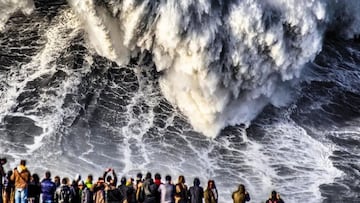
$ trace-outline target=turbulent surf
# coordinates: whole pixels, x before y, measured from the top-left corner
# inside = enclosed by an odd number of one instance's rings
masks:
[[[73,176],[77,173],[101,173],[103,169],[111,166],[118,169],[119,175],[133,176],[136,172],[159,171],[175,176],[184,174],[190,184],[193,177],[199,177],[204,185],[209,178],[214,179],[220,192],[220,202],[231,202],[231,193],[239,183],[245,184],[255,202],[264,201],[272,189],[278,190],[286,202],[298,202],[306,196],[309,202],[356,201],[360,190],[351,180],[359,178],[359,115],[360,95],[359,76],[360,48],[354,37],[360,34],[360,2],[355,0],[345,2],[333,0],[306,1],[284,0],[175,1],[133,0],[70,0],[66,1],[24,0],[0,0],[0,152],[10,160],[10,164],[21,158],[27,158],[31,170],[42,172],[49,169],[60,175]]]

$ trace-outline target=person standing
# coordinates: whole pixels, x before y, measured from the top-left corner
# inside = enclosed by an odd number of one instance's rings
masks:
[[[233,203],[245,203],[246,201],[250,201],[250,196],[248,192],[246,190],[244,185],[242,184],[241,183],[238,187],[238,189],[232,193],[232,195]]]
[[[56,190],[55,195],[54,202],[57,203],[71,203],[73,196],[73,192],[72,194],[71,190],[69,186],[69,184],[68,177],[67,179],[66,177],[62,179],[61,184]]]
[[[268,203],[284,203],[284,201],[280,198],[280,194],[275,191],[272,191],[270,198],[265,202]]]
[[[30,203],[38,203],[40,202],[40,198],[41,188],[40,180],[39,176],[35,173],[31,176],[31,179],[28,185],[28,197],[27,201]]]
[[[11,170],[9,170],[4,178],[3,193],[3,203],[14,203],[14,192],[15,188],[14,181],[10,180],[11,175],[12,177],[13,171]]]
[[[175,201],[174,197],[175,193],[175,187],[171,182],[171,176],[169,175],[168,174],[165,178],[166,183],[164,184],[160,184],[159,189],[158,187],[158,192],[159,192],[161,196],[160,201],[160,203],[174,203]]]
[[[3,187],[2,182],[3,184],[3,176],[4,178],[6,174],[4,169],[3,166],[5,163],[6,165],[7,159],[5,158],[1,158],[0,161],[0,203],[3,203],[3,199],[2,195]]]
[[[79,181],[78,186],[81,196],[80,201],[82,203],[93,203],[93,197],[92,193],[88,187],[87,187],[83,181]]]
[[[15,182],[15,203],[25,203],[27,202],[27,198],[28,192],[27,187],[30,180],[30,173],[27,168],[26,165],[26,160],[22,160],[21,159],[20,164],[18,167],[14,168],[12,176],[11,175],[10,179]]]
[[[54,197],[57,186],[56,185],[51,179],[51,175],[50,171],[46,171],[45,173],[45,177],[41,182],[41,187],[42,199],[42,203],[54,203]]]
[[[186,203],[188,202],[187,185],[185,183],[185,177],[182,175],[181,174],[178,178],[178,182],[175,187],[175,203]]]
[[[143,185],[142,173],[138,173],[136,179],[136,193],[135,191],[136,201],[139,203],[143,203],[145,198],[145,196],[142,185]]]
[[[194,178],[193,184],[194,185],[189,188],[189,203],[202,203],[203,201],[204,196],[204,192],[203,187],[200,186],[200,182],[199,178]]]
[[[214,180],[209,180],[208,183],[207,188],[204,193],[204,195],[205,203],[217,203],[218,201],[218,193]]]

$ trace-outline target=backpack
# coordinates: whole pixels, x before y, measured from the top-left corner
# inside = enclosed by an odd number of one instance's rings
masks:
[[[137,189],[141,190],[139,192],[138,198],[137,196],[137,201],[140,202],[144,202],[146,194],[145,196],[145,192],[144,189],[145,188],[141,187]]]
[[[143,187],[144,185],[144,190],[145,196],[155,196],[157,191],[157,187],[158,189],[157,185],[152,182],[153,181],[147,180],[149,181],[145,181]]]
[[[60,191],[60,193],[58,197],[59,200],[57,201],[60,203],[70,203],[72,198],[71,197],[71,191],[69,187],[67,186],[61,186]]]

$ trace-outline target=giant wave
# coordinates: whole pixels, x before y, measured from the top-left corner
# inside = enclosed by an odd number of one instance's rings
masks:
[[[348,2],[330,1],[286,1],[282,0],[274,1],[235,0],[231,1],[152,1],[148,0],[140,1],[127,0],[123,1],[109,0],[105,1],[85,0],[69,0],[68,2],[79,18],[91,44],[96,52],[121,65],[128,64],[131,58],[150,52],[157,70],[163,74],[160,80],[160,87],[166,98],[186,115],[195,129],[210,137],[215,137],[224,126],[242,123],[247,124],[269,103],[278,106],[287,102],[285,87],[294,84],[287,82],[298,78],[304,65],[313,60],[321,50],[323,38],[326,32],[342,26],[339,36],[351,37],[360,31],[359,16],[355,14],[359,4],[355,1]],[[29,0],[9,2],[2,0],[0,3],[6,8],[2,18],[2,24],[14,12],[19,10],[27,14],[33,10],[34,3]]]
[[[351,201],[357,198],[359,189],[353,181],[359,174],[355,163],[358,157],[358,108],[360,101],[358,85],[359,47],[351,41],[336,40],[328,35],[348,39],[359,32],[358,1],[234,1],[125,1],[0,0],[0,135],[0,153],[8,157],[10,167],[21,158],[27,158],[32,171],[42,172],[48,169],[61,176],[101,172],[104,167],[114,166],[121,175],[131,175],[148,170],[176,175],[186,175],[188,183],[195,175],[202,180],[215,179],[221,195],[219,202],[230,202],[232,189],[239,183],[245,183],[255,202],[262,201],[272,189],[279,189],[287,202],[300,202],[306,194],[309,202],[326,202],[342,198]],[[250,125],[245,130],[242,125],[227,127],[216,136],[223,127],[239,123]]]

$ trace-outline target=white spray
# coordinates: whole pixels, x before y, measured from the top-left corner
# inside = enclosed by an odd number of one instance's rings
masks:
[[[24,14],[27,15],[31,14],[35,8],[34,3],[32,0],[0,0],[0,32],[4,30],[5,26],[5,24],[12,14],[17,12],[19,11]]]
[[[158,71],[164,73],[160,81],[160,86],[165,97],[188,117],[195,130],[199,131],[208,136],[215,137],[224,126],[242,123],[248,124],[262,109],[267,103],[279,100],[273,97],[283,83],[298,77],[304,64],[314,59],[316,55],[321,49],[323,37],[327,25],[333,20],[329,15],[335,13],[328,10],[338,1],[315,1],[311,0],[301,1],[290,0],[260,1],[251,0],[222,2],[201,0],[197,1],[184,0],[178,1],[134,1],[134,0],[98,2],[91,0],[69,0],[70,4],[83,22],[93,46],[98,53],[122,65],[128,63],[129,57],[136,56],[140,51],[148,50],[152,55]]]

